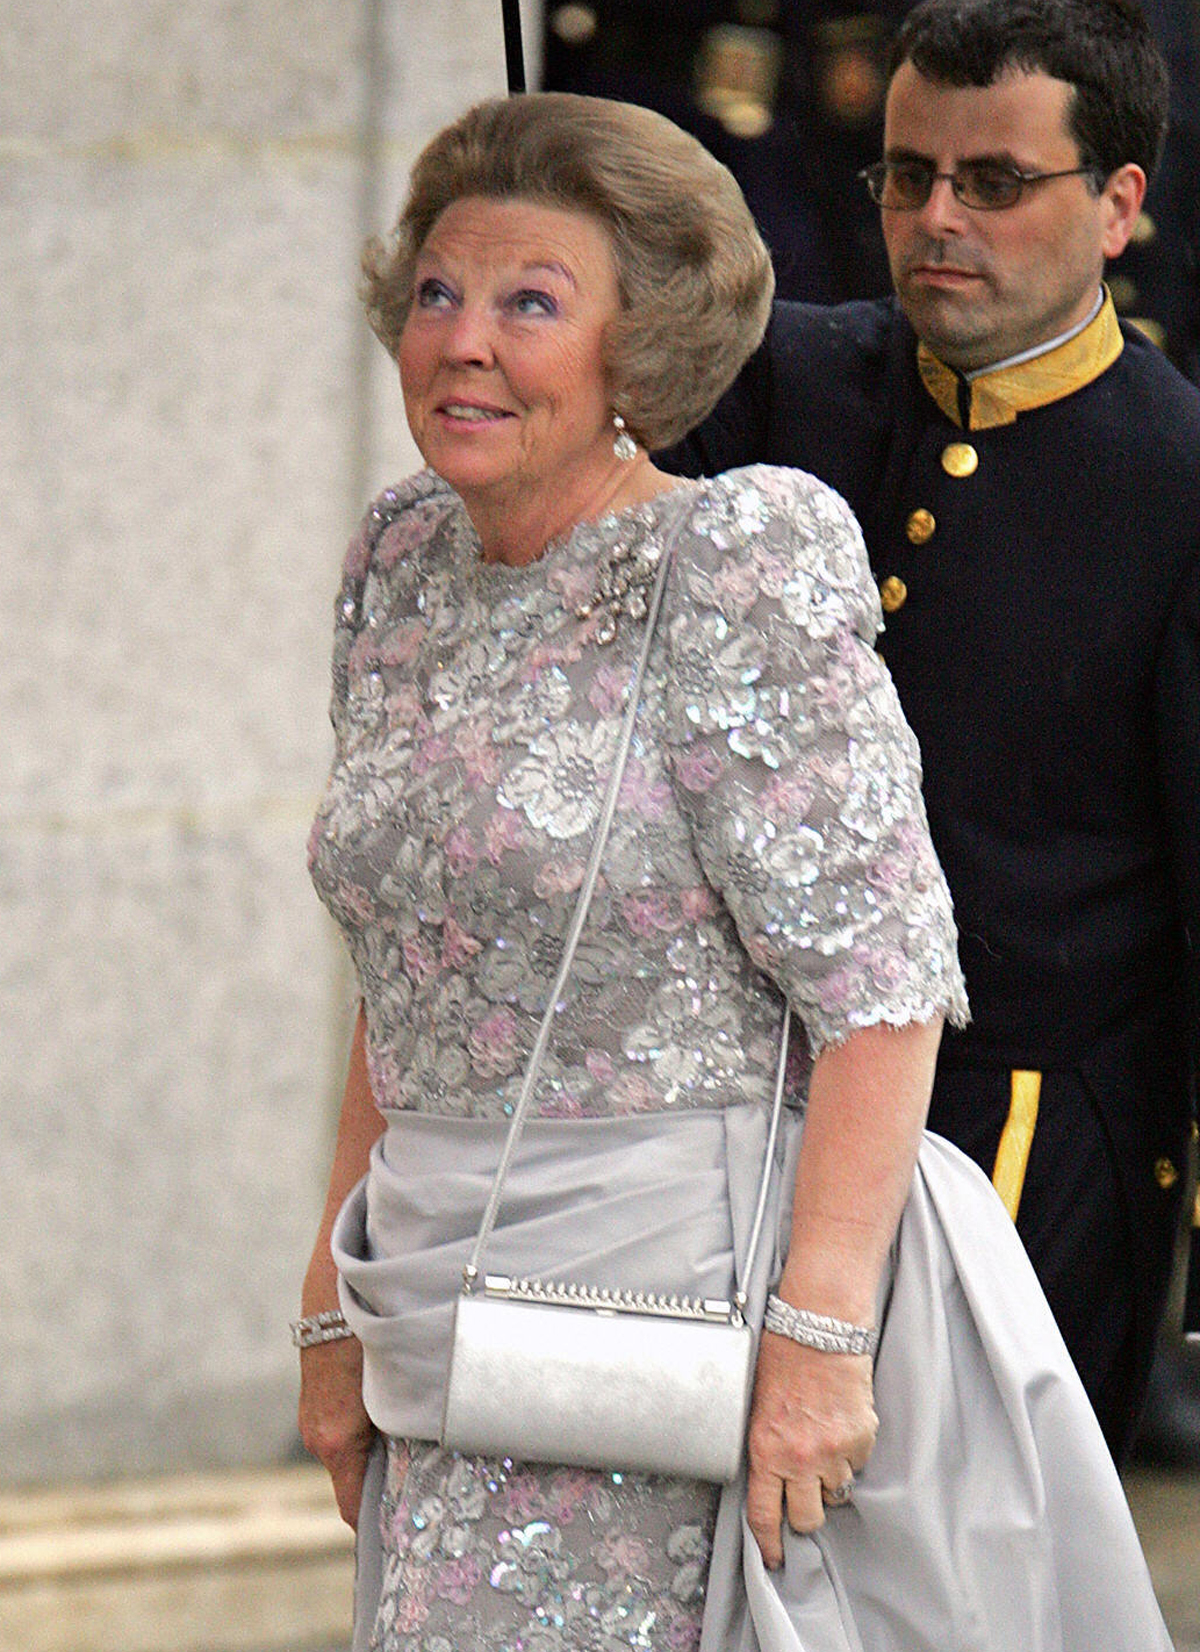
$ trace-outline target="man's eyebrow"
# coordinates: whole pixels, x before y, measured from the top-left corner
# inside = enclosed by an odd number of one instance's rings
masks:
[[[985,164],[1020,169],[1020,164],[1009,150],[997,152],[988,152],[957,157],[955,162],[956,166]],[[907,161],[931,166],[935,164],[932,158],[928,155],[904,146],[895,145],[885,148],[884,157],[887,161]]]

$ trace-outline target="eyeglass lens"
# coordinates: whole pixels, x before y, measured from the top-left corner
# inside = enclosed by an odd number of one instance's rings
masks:
[[[955,197],[964,205],[982,210],[996,210],[1012,205],[1021,197],[1024,181],[1020,172],[997,162],[983,160],[962,162],[949,177]],[[933,163],[917,160],[897,160],[877,163],[865,173],[872,197],[879,205],[900,210],[916,210],[924,206],[929,199],[937,173]]]

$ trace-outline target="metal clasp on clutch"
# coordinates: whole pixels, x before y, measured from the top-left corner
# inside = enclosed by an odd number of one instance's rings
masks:
[[[745,1322],[740,1300],[712,1299],[627,1290],[615,1290],[561,1281],[550,1281],[485,1274],[481,1294],[492,1299],[583,1309],[602,1314],[614,1315],[625,1313],[739,1326]]]

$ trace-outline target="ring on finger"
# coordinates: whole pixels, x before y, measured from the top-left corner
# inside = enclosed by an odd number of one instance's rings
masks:
[[[837,1506],[849,1503],[852,1499],[854,1487],[854,1479],[852,1477],[831,1488],[823,1486],[822,1491],[825,1502],[830,1505]]]

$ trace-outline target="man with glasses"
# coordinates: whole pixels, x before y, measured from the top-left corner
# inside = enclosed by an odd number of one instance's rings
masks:
[[[1139,9],[1127,0],[923,0],[901,24],[891,58],[882,158],[863,175],[880,214],[896,298],[825,307],[778,304],[764,345],[735,388],[674,462],[707,473],[758,460],[800,466],[844,494],[861,521],[887,620],[880,646],[922,747],[930,822],[955,901],[974,1024],[944,1039],[930,1123],[985,1166],[1017,1222],[1116,1457],[1126,1452],[1138,1420],[1169,1277],[1188,1154],[1200,936],[1200,393],[1140,334],[1119,324],[1101,277],[1132,236],[1166,128],[1167,72]]]

